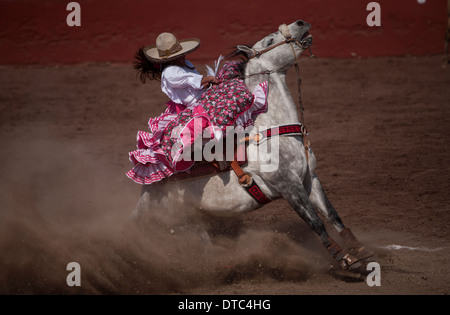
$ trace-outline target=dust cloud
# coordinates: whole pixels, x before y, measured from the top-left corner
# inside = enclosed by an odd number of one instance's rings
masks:
[[[97,160],[88,146],[49,139],[32,139],[25,142],[3,141],[2,146],[6,153],[1,157],[2,177],[0,184],[0,293],[5,294],[174,294],[188,292],[195,287],[210,288],[249,279],[273,279],[277,281],[304,280],[311,270],[311,264],[307,261],[308,251],[283,233],[241,227],[239,218],[228,220],[216,220],[204,214],[190,213],[185,226],[171,230],[151,219],[143,224],[137,224],[129,218],[139,196],[139,187],[125,179],[123,168]],[[81,287],[69,287],[65,281],[70,271],[66,270],[68,262],[78,262],[81,267]]]

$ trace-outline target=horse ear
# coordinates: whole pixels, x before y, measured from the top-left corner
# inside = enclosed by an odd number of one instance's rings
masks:
[[[253,49],[251,47],[244,45],[237,45],[237,50],[246,54],[249,59],[254,53]]]

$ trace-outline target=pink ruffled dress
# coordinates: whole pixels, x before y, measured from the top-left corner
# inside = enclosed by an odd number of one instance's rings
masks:
[[[212,86],[206,90],[201,87],[201,81],[203,76],[198,73],[190,62],[186,61],[187,67],[170,66],[163,70],[161,81],[162,91],[170,98],[165,112],[158,117],[149,119],[149,131],[138,131],[137,138],[137,149],[129,153],[129,159],[135,165],[126,175],[136,183],[146,185],[163,180],[178,172],[188,171],[196,162],[183,160],[183,153],[186,148],[191,146],[198,137],[208,133],[211,139],[219,140],[225,133],[227,126],[234,126],[244,128],[253,125],[253,119],[259,114],[267,111],[268,84],[264,81],[251,93],[239,75],[239,62],[226,62],[216,76],[220,83]]]

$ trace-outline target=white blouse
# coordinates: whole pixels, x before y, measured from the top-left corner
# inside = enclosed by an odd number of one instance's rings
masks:
[[[186,65],[195,69],[190,69],[186,67],[181,67],[173,65],[166,67],[163,71],[161,77],[161,89],[173,102],[187,106],[190,106],[197,102],[203,91],[201,84],[203,76],[199,74],[192,64],[192,63],[186,60]]]

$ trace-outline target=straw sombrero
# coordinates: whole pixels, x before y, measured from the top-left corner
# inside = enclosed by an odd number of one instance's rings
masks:
[[[162,63],[170,61],[175,59],[183,55],[190,53],[199,47],[200,43],[199,39],[192,38],[178,41],[174,35],[166,32],[159,35],[156,40],[156,45],[148,46],[144,48],[145,57],[152,62],[158,63]]]

